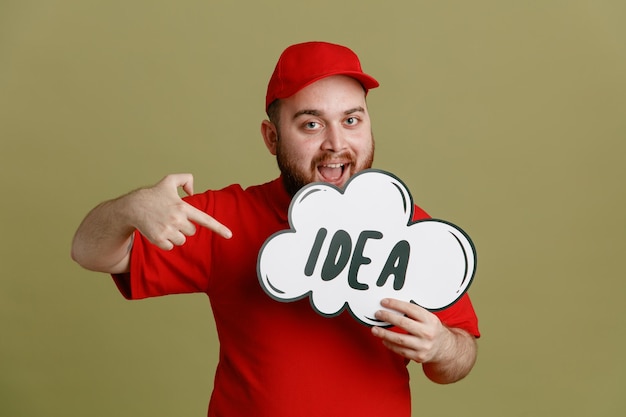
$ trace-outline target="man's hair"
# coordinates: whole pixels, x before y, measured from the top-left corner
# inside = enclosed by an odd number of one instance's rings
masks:
[[[270,122],[271,122],[278,128],[280,120],[280,99],[276,99],[278,100],[275,100],[268,106],[267,113]]]

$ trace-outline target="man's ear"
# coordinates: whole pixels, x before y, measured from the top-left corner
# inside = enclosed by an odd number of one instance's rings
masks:
[[[261,133],[263,137],[266,146],[269,151],[272,155],[276,155],[276,151],[278,138],[277,128],[274,124],[268,120],[264,120],[261,125]]]

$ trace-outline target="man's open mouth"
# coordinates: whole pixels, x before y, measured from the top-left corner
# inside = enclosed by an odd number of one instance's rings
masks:
[[[331,183],[335,183],[340,182],[344,174],[345,170],[349,164],[345,163],[329,163],[331,164],[318,165],[318,171],[323,181]]]

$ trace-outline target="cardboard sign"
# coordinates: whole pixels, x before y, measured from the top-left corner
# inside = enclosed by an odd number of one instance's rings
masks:
[[[346,309],[363,324],[381,326],[389,325],[374,318],[375,312],[381,309],[380,301],[384,298],[394,298],[414,303],[432,311],[442,310],[456,302],[467,290],[473,279],[476,266],[476,255],[474,245],[467,234],[451,223],[434,219],[412,221],[414,204],[410,193],[402,181],[388,172],[371,169],[363,171],[352,177],[343,190],[325,183],[313,183],[303,188],[294,196],[289,209],[289,221],[291,229],[278,232],[267,239],[258,255],[257,272],[261,285],[268,295],[278,301],[287,302],[309,297],[312,307],[323,316],[334,316]]]

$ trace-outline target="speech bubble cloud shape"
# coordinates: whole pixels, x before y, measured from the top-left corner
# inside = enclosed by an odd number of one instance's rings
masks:
[[[336,316],[346,309],[360,322],[367,325],[386,326],[390,324],[375,319],[374,313],[381,309],[380,301],[384,298],[394,298],[414,303],[432,311],[442,310],[453,304],[467,291],[474,277],[476,266],[476,251],[470,238],[463,230],[448,222],[436,219],[428,219],[412,222],[413,199],[404,183],[391,173],[370,168],[353,176],[342,189],[325,183],[312,183],[302,188],[293,198],[289,210],[290,229],[277,232],[266,240],[258,256],[257,273],[262,287],[268,295],[278,301],[289,302],[309,297],[312,307],[323,316]]]

